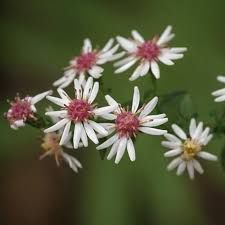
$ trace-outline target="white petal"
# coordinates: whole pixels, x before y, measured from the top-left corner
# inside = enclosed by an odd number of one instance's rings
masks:
[[[177,169],[176,175],[177,174],[178,176],[182,175],[186,168],[186,162],[184,161],[181,163],[180,163]]]
[[[139,90],[137,86],[135,86],[134,89],[133,97],[132,106],[132,113],[136,113],[137,110],[139,106],[140,98],[140,94]]]
[[[135,52],[137,50],[137,46],[134,42],[120,36],[117,36],[117,40],[123,49],[124,48],[126,51],[131,52]]]
[[[194,167],[192,159],[191,161],[188,161],[187,164],[187,169],[190,179],[194,179]]]
[[[207,145],[209,142],[213,137],[213,135],[212,134],[208,135],[208,136],[204,141],[203,145]]]
[[[114,39],[112,38],[110,38],[105,45],[101,51],[104,52],[108,51],[112,46],[114,41]]]
[[[186,134],[185,133],[178,125],[174,124],[173,123],[172,128],[176,135],[180,137],[181,139],[186,140],[187,138]]]
[[[89,77],[85,85],[83,95],[83,99],[87,100],[89,96],[91,89],[92,91],[93,82],[93,78]]]
[[[120,67],[116,70],[115,70],[114,74],[115,73],[118,74],[116,73],[121,73],[125,71],[135,64],[136,63],[138,59],[136,58],[126,64]]]
[[[198,173],[202,174],[204,171],[201,165],[197,160],[193,159],[193,165],[195,169]]]
[[[115,67],[119,67],[128,63],[134,59],[136,58],[134,56],[130,56],[125,58],[121,60],[120,60],[112,65]]]
[[[64,76],[60,78],[53,83],[53,86],[58,86],[65,82],[65,81],[68,79]]]
[[[44,130],[45,133],[53,132],[62,128],[65,124],[69,122],[70,120],[66,118],[65,118],[61,120],[52,126]]]
[[[89,97],[88,100],[89,103],[92,103],[95,99],[98,93],[99,89],[99,83],[97,82],[95,82]]]
[[[215,98],[214,102],[215,101],[216,102],[220,102],[225,101],[225,95],[222,95],[222,96]]]
[[[213,161],[217,161],[218,158],[216,158],[218,157],[210,153],[203,151],[201,151],[196,155],[206,160]]]
[[[158,129],[154,128],[144,127],[139,127],[138,130],[142,131],[144,133],[151,135],[163,135],[168,132],[165,130]]]
[[[175,135],[167,133],[167,134],[164,135],[166,139],[172,142],[177,142],[181,144],[182,143],[180,139],[175,136]]]
[[[59,144],[62,145],[66,143],[66,140],[68,140],[69,133],[71,124],[71,121],[67,123],[64,129],[63,134],[62,133],[61,139]]]
[[[181,145],[182,144],[178,142],[174,142],[162,141],[161,145],[162,143],[162,147],[163,146],[170,149],[179,148]]]
[[[127,149],[129,157],[131,161],[135,161],[136,159],[136,155],[134,146],[133,142],[131,138],[129,138],[127,142]]]
[[[118,164],[122,158],[126,149],[127,143],[127,139],[128,138],[125,137],[121,138],[119,144],[117,153],[115,161],[116,164]]]
[[[56,111],[46,112],[45,115],[53,117],[66,117],[68,113],[67,110],[63,110],[59,111]]]
[[[160,70],[157,62],[153,60],[152,62],[151,60],[151,70],[156,79],[159,79],[160,77]]]
[[[204,144],[207,139],[207,138],[209,134],[210,130],[209,126],[208,128],[207,126],[201,134],[199,138],[199,142],[203,144]]]
[[[108,134],[107,130],[103,129],[105,128],[103,127],[99,124],[91,120],[88,121],[91,126],[94,130],[100,134],[104,135],[104,136],[108,135]]]
[[[113,61],[119,59],[125,55],[126,53],[127,52],[123,51],[122,52],[115,54],[109,57],[107,57],[107,61]]]
[[[86,132],[83,125],[81,123],[82,128],[81,135],[81,140],[84,146],[84,147],[88,147],[88,140]]]
[[[50,96],[45,97],[50,101],[62,107],[64,107],[66,103],[64,100],[56,97]]]
[[[166,117],[166,114],[158,114],[156,115],[149,115],[142,118],[138,118],[140,119],[141,123],[149,122],[156,119],[161,119]]]
[[[225,76],[220,76],[222,75],[218,76],[217,75],[217,80],[223,83],[225,83]]]
[[[116,105],[112,106],[108,106],[99,108],[93,110],[94,114],[98,116],[102,116],[102,115],[110,113],[114,111],[117,107]]]
[[[141,126],[145,126],[154,127],[161,125],[167,122],[168,122],[168,118],[164,118],[162,119],[157,119],[147,122],[141,124]]]
[[[141,63],[134,71],[130,77],[129,79],[130,81],[134,81],[135,80],[141,76],[141,72],[143,67],[143,63]]]
[[[87,53],[92,51],[92,45],[90,39],[88,39],[88,38],[84,40],[83,51],[83,53]]]
[[[89,124],[85,122],[84,125],[84,127],[86,131],[88,137],[96,144],[98,144],[98,142],[99,144],[98,139],[93,129]]]
[[[75,123],[74,132],[73,141],[74,149],[77,149],[79,147],[79,143],[81,138],[82,129],[82,125],[79,121],[78,123]]]
[[[173,157],[179,155],[182,151],[179,147],[178,149],[174,149],[169,151],[165,153],[164,152],[164,157]]]
[[[173,159],[167,167],[167,170],[170,171],[174,169],[181,163],[182,163],[183,160],[179,157],[178,157],[174,159]]]
[[[120,141],[120,139],[118,139],[118,140],[113,143],[115,144],[113,144],[111,149],[107,157],[107,160],[111,160],[113,157],[117,152]]]
[[[212,93],[213,96],[217,96],[224,95],[225,93],[225,88],[223,88],[218,90],[217,90],[213,92]]]
[[[118,104],[110,95],[106,95],[105,98],[107,102],[110,106],[118,106]]]
[[[197,127],[192,137],[192,139],[198,140],[202,133],[203,128],[203,124],[204,123],[200,122]]]
[[[66,81],[62,83],[62,84],[58,87],[62,89],[65,88],[70,85],[73,81],[76,75],[75,71],[71,76],[67,77]]]
[[[57,91],[62,99],[66,102],[68,103],[72,100],[71,99],[63,89],[59,88],[58,87]]]
[[[169,49],[172,51],[170,52],[177,53],[182,53],[188,50],[187,49],[186,47],[176,47],[174,48]]]
[[[118,139],[118,135],[116,134],[114,135],[100,145],[95,148],[98,150],[99,150],[107,148],[117,141]]]
[[[99,55],[99,58],[102,59],[106,58],[107,60],[109,58],[118,50],[119,46],[118,44],[116,45],[112,48],[106,52],[103,53]]]
[[[146,75],[149,71],[150,69],[150,62],[146,60],[143,62],[143,64],[140,74],[142,76]]]
[[[154,97],[153,99],[149,101],[143,109],[139,116],[139,118],[142,118],[149,114],[153,111],[156,106],[158,101],[158,97]]]
[[[31,104],[33,105],[45,98],[47,96],[52,94],[52,93],[51,89],[50,91],[47,91],[37,95],[31,98]]]
[[[166,43],[168,39],[168,38],[170,35],[172,30],[172,26],[167,26],[166,28],[161,35],[157,42],[158,45],[161,45]]]
[[[192,117],[189,128],[189,133],[192,138],[193,136],[193,135],[196,129],[196,120],[193,118]]]
[[[97,67],[96,65],[92,67],[88,72],[90,75],[96,79],[97,79],[103,75],[101,74],[104,70],[102,67],[98,66]]]
[[[82,97],[82,90],[80,82],[76,79],[74,81],[74,87],[76,94],[77,99],[81,99]]]
[[[108,120],[114,120],[118,117],[114,114],[105,114],[100,116],[103,117],[101,118]]]
[[[142,43],[145,41],[143,37],[142,37],[138,31],[134,30],[133,29],[131,33],[134,39],[139,42]]]
[[[166,65],[170,65],[168,66],[173,65],[174,65],[174,62],[167,57],[166,55],[162,54],[158,56],[158,59],[163,63]]]

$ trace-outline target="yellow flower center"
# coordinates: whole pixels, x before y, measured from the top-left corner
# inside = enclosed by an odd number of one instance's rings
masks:
[[[183,159],[188,160],[193,159],[200,150],[201,152],[201,148],[202,146],[200,144],[195,141],[191,139],[187,139],[183,144],[182,146],[183,152],[183,156],[182,154]]]

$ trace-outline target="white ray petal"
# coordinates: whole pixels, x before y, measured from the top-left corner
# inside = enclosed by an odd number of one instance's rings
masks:
[[[131,61],[130,61],[117,69],[116,69],[114,73],[117,73],[115,74],[120,73],[121,73],[125,71],[135,64],[136,63],[138,59],[134,58],[136,59],[134,59]]]
[[[62,106],[60,107],[64,107],[67,102],[66,102],[62,99],[56,97],[50,96],[45,97],[50,101],[56,104],[57,105]]]
[[[158,97],[154,97],[153,99],[149,101],[143,109],[139,116],[140,119],[146,116],[152,112],[156,106],[158,101]]]
[[[167,167],[167,170],[170,171],[176,168],[179,164],[183,162],[183,161],[180,157],[176,157],[178,158],[173,159]]]
[[[130,81],[134,81],[135,80],[141,76],[141,72],[143,67],[143,63],[141,63],[134,71],[130,77],[129,78]]]
[[[157,62],[153,60],[152,62],[151,60],[151,70],[156,79],[159,79],[160,77],[160,70]]]
[[[115,105],[111,106],[101,107],[93,110],[93,113],[97,116],[102,116],[102,115],[110,113],[114,111],[117,107],[118,106]]]
[[[202,174],[204,171],[201,165],[197,160],[193,159],[193,165],[195,169],[198,173]]]
[[[168,140],[172,142],[177,142],[181,144],[182,143],[180,139],[174,135],[172,134],[167,133],[167,134],[164,135],[164,137]]]
[[[142,76],[144,76],[149,72],[150,68],[150,62],[146,60],[143,62],[143,64],[140,74]]]
[[[200,122],[197,127],[192,137],[192,139],[198,140],[202,133],[203,129],[203,124],[204,123]]]
[[[127,52],[124,51],[120,52],[109,57],[107,57],[107,61],[113,61],[119,59],[125,55],[126,53]]]
[[[81,124],[82,129],[81,130],[81,140],[83,144],[84,147],[88,147],[88,140],[86,132],[84,128],[83,124]]]
[[[174,62],[167,57],[166,55],[162,54],[158,56],[159,61],[160,61],[166,65],[170,65],[168,66],[173,65],[174,65]]]
[[[162,143],[162,147],[163,146],[170,149],[178,148],[182,145],[180,144],[182,143],[176,142],[162,141],[161,145]]]
[[[212,93],[213,96],[216,96],[225,95],[225,88],[224,88],[217,90],[213,92]]]
[[[136,113],[137,110],[139,106],[140,98],[140,94],[139,90],[137,86],[135,86],[134,89],[133,97],[132,104],[132,113]]]
[[[107,157],[107,160],[110,160],[116,155],[120,141],[120,139],[117,139],[113,144],[111,149]]]
[[[112,38],[110,38],[105,45],[101,51],[101,52],[105,52],[109,50],[112,46],[114,42],[114,39]]]
[[[92,67],[88,72],[90,75],[96,79],[97,79],[102,76],[102,72],[105,70],[101,67],[99,66],[97,66],[96,65]]]
[[[50,90],[45,92],[44,92],[35,96],[31,98],[31,104],[33,105],[45,98],[47,96],[52,94],[53,93],[52,90]]]
[[[170,26],[167,26],[166,28],[160,36],[160,37],[157,42],[157,45],[161,45],[167,43],[168,42],[168,38],[170,37],[172,29],[172,26],[168,25]]]
[[[91,42],[89,38],[87,38],[84,40],[83,49],[83,53],[87,53],[92,51],[92,46]]]
[[[123,48],[127,51],[130,52],[135,52],[137,50],[137,46],[134,42],[127,39],[123,37],[119,36],[117,36],[117,40],[118,42],[121,46]]]
[[[188,139],[187,138],[186,134],[185,133],[178,125],[174,124],[173,123],[172,128],[173,130],[177,136],[184,140]]]
[[[220,76],[222,75],[218,76],[217,75],[217,80],[223,83],[225,83],[225,76]]]
[[[218,157],[210,153],[204,151],[200,151],[197,155],[198,156],[201,158],[205,159],[206,160],[213,161],[217,161]]]
[[[46,112],[45,115],[53,117],[66,117],[68,113],[67,110],[62,110],[58,111],[54,111]]]
[[[128,63],[134,59],[136,58],[133,56],[129,56],[125,58],[121,60],[120,60],[113,64],[114,67],[119,67],[124,65]]]
[[[99,58],[102,59],[106,58],[107,59],[113,55],[118,49],[119,48],[119,44],[115,45],[114,47],[107,51],[99,55]]]
[[[97,137],[92,127],[86,122],[84,122],[84,127],[86,131],[88,137],[96,144],[100,143],[99,142]]]
[[[136,155],[134,146],[133,142],[131,138],[129,138],[127,142],[127,149],[129,157],[131,161],[135,161],[136,159]]]
[[[99,124],[91,120],[88,121],[90,125],[94,130],[100,134],[105,136],[108,135],[107,129],[106,131],[104,127],[103,127]]]
[[[85,85],[83,95],[83,99],[87,100],[92,89],[93,83],[93,78],[89,77]]]
[[[97,145],[96,149],[99,150],[107,148],[117,141],[119,137],[118,136],[116,133],[115,135],[114,135],[98,146]]]
[[[65,82],[67,79],[65,76],[63,76],[57,80],[53,83],[53,86],[58,86]]]
[[[73,142],[74,149],[77,149],[79,147],[79,143],[81,138],[82,128],[82,124],[80,122],[76,122],[78,123],[75,123],[74,129]]]
[[[115,162],[117,164],[119,163],[123,156],[126,149],[127,143],[127,139],[126,137],[122,137],[120,140],[118,148],[116,157]]]
[[[225,101],[225,95],[223,95],[214,99],[215,102],[220,102]]]
[[[182,152],[181,148],[177,148],[179,149],[174,149],[169,151],[165,153],[164,152],[164,157],[173,157],[178,155]]]
[[[62,145],[66,143],[66,140],[68,140],[68,138],[70,130],[71,125],[71,121],[69,121],[66,125],[62,134],[61,139],[59,145]]]
[[[134,30],[133,29],[131,33],[134,39],[139,42],[142,43],[145,41],[144,39],[138,31]]]
[[[187,49],[186,47],[175,47],[170,49],[172,51],[170,52],[177,53],[182,53],[188,50]]]
[[[75,71],[74,74],[70,75],[72,76],[67,77],[66,81],[62,83],[62,84],[58,87],[62,89],[65,88],[70,85],[73,81],[76,75]]]
[[[163,135],[168,132],[165,130],[153,128],[145,127],[140,127],[137,129],[144,133],[151,135]]]
[[[82,90],[80,82],[76,79],[74,81],[74,87],[77,99],[81,99],[82,97]]]
[[[65,124],[69,122],[70,120],[66,118],[65,118],[61,120],[52,126],[44,130],[45,133],[53,132],[62,128]]]
[[[176,175],[177,174],[178,176],[182,175],[186,168],[186,162],[184,161],[180,163],[177,169]]]
[[[194,168],[193,161],[191,160],[187,162],[187,169],[190,179],[194,179]]]
[[[58,87],[57,91],[62,99],[66,102],[67,102],[67,105],[71,100],[71,99],[68,95],[63,89],[59,88]]]
[[[196,120],[193,118],[192,117],[189,128],[189,133],[192,138],[194,134],[197,126],[196,125]]]
[[[98,93],[99,89],[99,83],[98,82],[94,82],[94,85],[90,94],[89,99],[88,97],[88,102],[91,104],[95,99]]]
[[[118,104],[110,95],[106,95],[105,98],[107,102],[110,106],[118,106]]]
[[[143,126],[154,127],[159,126],[167,122],[168,122],[168,118],[164,118],[162,119],[157,119],[147,122],[141,124],[141,126]]]

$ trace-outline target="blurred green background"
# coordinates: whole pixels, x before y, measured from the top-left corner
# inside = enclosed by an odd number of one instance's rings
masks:
[[[140,135],[136,143],[137,161],[133,164],[125,156],[119,165],[115,165],[113,161],[101,160],[93,145],[90,149],[79,150],[75,153],[82,163],[84,167],[77,176],[67,167],[57,168],[53,159],[37,160],[41,152],[40,143],[40,133],[33,128],[27,127],[17,132],[10,129],[7,121],[1,119],[0,177],[0,224],[7,225],[116,225],[221,225],[225,224],[224,214],[225,206],[225,175],[219,163],[202,162],[206,172],[193,181],[188,180],[187,175],[180,177],[166,171],[167,160],[163,158],[164,149],[160,146],[161,138]],[[170,45],[178,47],[188,47],[188,51],[183,59],[176,62],[176,66],[170,67],[161,64],[161,78],[158,82],[158,94],[178,90],[186,90],[192,95],[198,110],[200,118],[206,121],[209,119],[208,111],[214,108],[223,107],[223,103],[215,104],[210,93],[222,86],[216,80],[216,75],[225,73],[225,0],[191,0],[183,1],[169,0],[111,1],[95,0],[89,1],[67,0],[63,1],[55,0],[22,0],[18,1],[8,0],[3,3],[3,10],[1,23],[3,48],[1,62],[1,101],[0,110],[2,115],[8,108],[6,98],[12,99],[18,91],[24,96],[28,93],[32,95],[49,89],[51,85],[62,73],[62,68],[66,66],[71,57],[79,53],[84,38],[90,37],[94,46],[101,46],[112,36],[120,35],[129,36],[131,29],[136,29],[146,38],[150,38],[155,34],[160,33],[169,24],[173,25],[176,37]],[[149,89],[151,83],[149,75],[132,83],[127,80],[133,69],[121,75],[114,75],[112,65],[106,65],[103,79],[105,86],[112,88],[112,96],[121,101],[126,101],[131,98],[134,85],[138,85],[142,94]],[[207,146],[207,150],[219,155],[224,142],[223,138],[215,139]]]

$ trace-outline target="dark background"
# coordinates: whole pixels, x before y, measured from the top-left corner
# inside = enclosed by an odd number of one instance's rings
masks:
[[[187,176],[178,177],[173,173],[168,173],[165,168],[168,162],[163,156],[164,149],[160,145],[161,138],[140,135],[136,143],[137,161],[132,163],[125,157],[117,167],[112,161],[101,160],[93,145],[89,149],[79,150],[75,154],[81,161],[85,168],[75,175],[68,167],[57,168],[53,159],[37,160],[41,153],[40,140],[41,134],[32,128],[27,127],[17,132],[10,129],[6,120],[0,118],[0,137],[1,141],[0,156],[0,224],[7,225],[107,225],[179,225],[224,225],[225,195],[225,175],[219,163],[202,162],[206,173],[202,176],[197,176],[196,180],[190,181]],[[147,39],[160,32],[169,24],[173,25],[176,37],[171,45],[179,47],[189,47],[184,59],[180,60],[172,67],[161,65],[161,77],[158,83],[158,94],[176,90],[186,90],[192,95],[201,119],[207,121],[209,117],[208,112],[215,108],[222,108],[224,103],[215,104],[210,93],[222,86],[216,82],[216,75],[225,73],[225,0],[195,0],[179,1],[171,0],[109,1],[97,0],[83,1],[67,0],[63,1],[55,0],[40,1],[36,0],[8,0],[3,3],[3,11],[1,23],[2,37],[1,77],[0,88],[1,114],[9,109],[5,99],[13,99],[16,93],[35,95],[50,88],[53,81],[59,77],[72,56],[79,53],[84,38],[90,37],[94,46],[102,46],[109,38],[118,34],[129,36],[131,29],[137,29]],[[103,80],[106,87],[112,87],[112,96],[121,101],[126,101],[131,98],[134,85],[138,85],[142,94],[150,88],[150,78],[147,76],[134,82],[127,81],[132,69],[121,75],[114,75],[112,65],[106,65]],[[206,149],[219,156],[224,139],[213,139]]]

